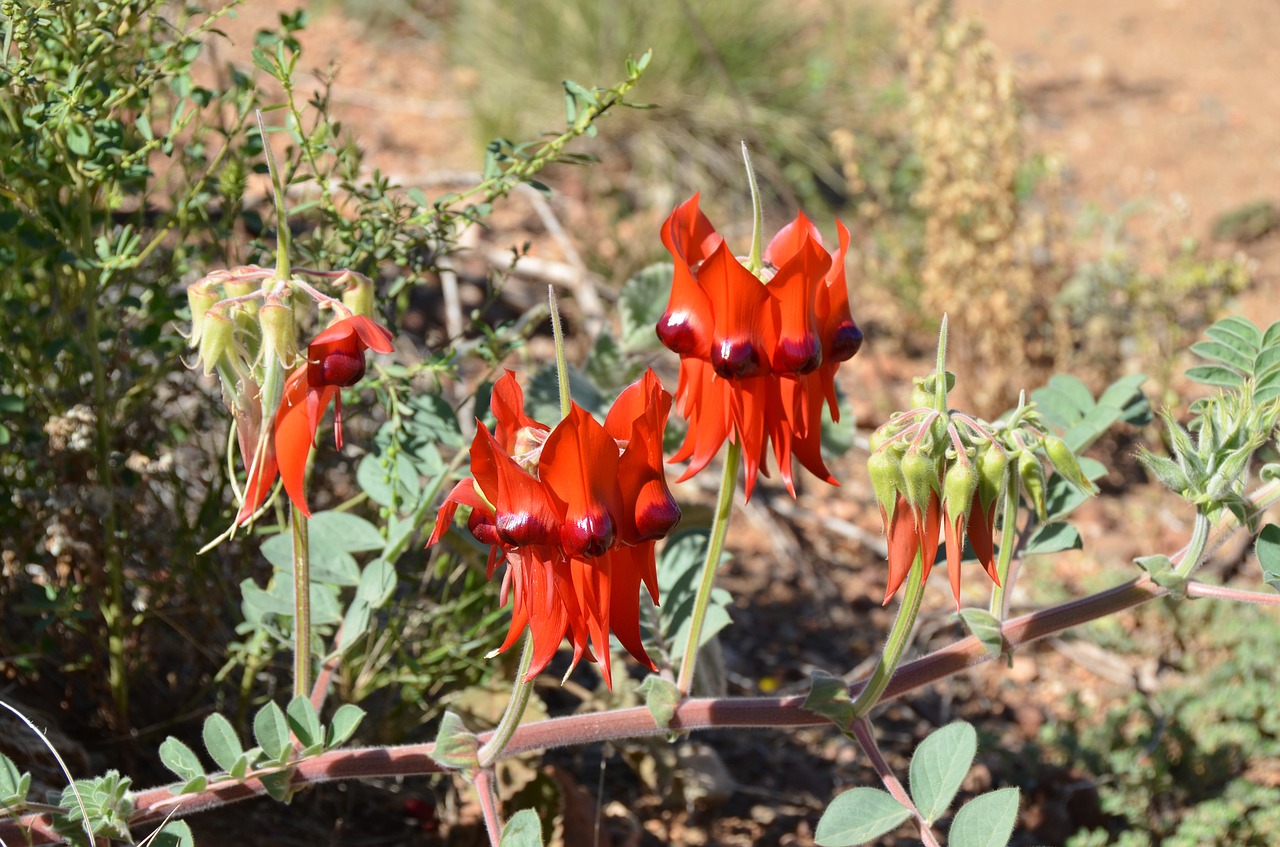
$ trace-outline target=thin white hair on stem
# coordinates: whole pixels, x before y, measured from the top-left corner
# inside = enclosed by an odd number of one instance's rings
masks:
[[[81,813],[85,831],[89,845],[94,843],[94,834],[91,827],[87,810],[74,779],[60,754],[44,733],[26,716],[10,704],[0,698],[0,706],[11,712],[31,730],[48,749],[55,759],[59,767],[67,779]]]

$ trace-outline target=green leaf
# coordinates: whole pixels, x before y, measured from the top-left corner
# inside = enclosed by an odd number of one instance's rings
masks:
[[[1258,537],[1255,548],[1256,553],[1264,573],[1264,581],[1274,589],[1280,591],[1280,526],[1270,523],[1263,527]]]
[[[710,535],[704,529],[683,532],[669,538],[657,563],[657,575],[662,604],[655,612],[659,624],[661,640],[669,646],[672,661],[682,660],[686,648],[701,570],[707,551]],[[712,592],[704,623],[699,646],[705,645],[722,629],[732,622],[727,609],[732,603],[732,597],[725,589],[717,588]],[[721,564],[728,560],[728,553],[722,553]]]
[[[873,840],[895,829],[910,817],[910,812],[884,790],[868,787],[857,787],[843,793],[835,798],[821,816],[814,835],[815,843],[821,847],[855,847]]]
[[[335,649],[344,652],[361,642],[367,633],[371,622],[371,610],[367,602],[362,598],[357,596],[346,611]]]
[[[853,705],[848,686],[845,681],[822,670],[813,670],[810,676],[810,690],[801,708],[830,719],[836,726],[846,729],[852,725],[854,718]]]
[[[998,655],[1005,649],[999,621],[986,610],[975,608],[959,610],[959,616],[966,629],[980,641],[989,653]]]
[[[666,308],[670,295],[675,266],[670,263],[659,263],[644,268],[625,282],[619,294],[618,307],[622,329],[621,345],[623,350],[629,352],[657,349],[660,344],[654,329]]]
[[[958,721],[932,732],[917,748],[910,763],[909,782],[911,796],[922,815],[931,823],[946,812],[970,767],[977,752],[977,735],[973,727],[966,722]]]
[[[1011,837],[1018,813],[1019,793],[1018,788],[1005,788],[976,797],[965,804],[957,813],[951,825],[948,840],[948,847],[1006,847]]]
[[[1187,370],[1186,376],[1195,381],[1211,386],[1229,388],[1237,388],[1242,384],[1243,378],[1238,374],[1230,369],[1219,366],[1199,366]]]
[[[646,677],[637,690],[644,696],[646,706],[653,717],[656,725],[664,729],[668,728],[675,711],[681,699],[680,692],[676,684],[655,674],[651,674]]]
[[[1251,350],[1242,350],[1230,345],[1217,341],[1207,341],[1194,344],[1190,348],[1193,353],[1203,358],[1217,361],[1245,376],[1252,374],[1255,351]]]
[[[0,807],[16,806],[25,802],[30,787],[31,777],[29,773],[21,772],[13,761],[0,752]]]
[[[178,739],[171,736],[165,739],[161,744],[158,751],[162,764],[185,781],[194,779],[203,776],[204,772],[200,760],[193,750]]]
[[[310,575],[314,582],[343,586],[354,586],[358,584],[360,572],[356,561],[346,550],[328,543],[313,530],[310,535],[309,556]],[[262,543],[261,551],[264,556],[280,573],[292,575],[293,569],[293,551],[291,533],[285,532],[270,537]]]
[[[326,747],[331,749],[340,746],[352,737],[365,715],[364,710],[352,704],[344,704],[334,714],[329,727]]]
[[[1263,336],[1259,328],[1250,321],[1236,316],[1230,316],[1217,322],[1205,330],[1205,334],[1211,338],[1229,344],[1242,346],[1243,350],[1255,351],[1262,346]]]
[[[299,695],[291,700],[287,708],[287,721],[291,731],[304,748],[304,754],[309,754],[323,747],[324,739],[324,732],[315,709],[307,696]]]
[[[239,757],[228,770],[228,776],[232,779],[241,781],[244,780],[249,769],[250,755],[253,751],[249,751]]]
[[[293,769],[286,769],[282,771],[260,775],[259,779],[266,790],[268,795],[280,802],[287,803],[291,800],[293,793],[292,783]]]
[[[203,727],[203,738],[207,751],[215,763],[222,769],[230,771],[243,754],[243,747],[237,734],[228,719],[218,713],[213,713],[206,718]]]
[[[68,150],[77,156],[87,156],[92,148],[92,141],[89,130],[82,124],[72,122],[67,125],[67,136],[66,141]]]
[[[499,842],[499,847],[542,847],[542,829],[540,820],[536,812],[531,809],[522,809],[512,816],[503,828],[502,834]]]
[[[468,730],[460,717],[452,712],[447,712],[442,716],[431,757],[444,768],[470,774],[476,772],[479,768],[478,752],[480,744],[478,738]]]
[[[168,821],[148,842],[155,847],[194,847],[194,840],[189,825],[184,821]]]
[[[310,540],[312,548],[329,546],[349,552],[360,552],[382,549],[384,541],[377,528],[367,520],[349,512],[325,511],[313,515],[309,522],[310,532]]]
[[[286,762],[291,753],[289,722],[284,713],[276,703],[269,701],[255,716],[253,724],[254,737],[266,756],[271,760],[277,762]]]
[[[1081,549],[1082,545],[1082,539],[1077,529],[1070,524],[1063,522],[1047,523],[1038,528],[1029,541],[1024,551],[1024,555],[1057,553],[1064,550]]]
[[[396,587],[397,581],[397,576],[395,568],[382,558],[377,558],[366,565],[362,571],[356,594],[356,599],[362,599],[372,608],[380,608],[389,600]]]

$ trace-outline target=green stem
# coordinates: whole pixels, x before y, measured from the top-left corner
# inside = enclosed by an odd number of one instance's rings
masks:
[[[269,139],[263,113],[258,109],[256,116],[275,200],[277,225],[276,269],[275,280],[288,280],[291,274],[291,268],[289,256],[289,233],[284,198],[284,187],[280,181],[280,175]]]
[[[1018,479],[1015,464],[1011,462],[1006,472],[1004,502],[1002,512],[1002,531],[997,562],[997,572],[1000,583],[993,588],[989,609],[991,615],[1001,622],[1007,617],[1008,609],[1007,600],[1012,587],[1009,583],[1011,572],[1011,563],[1015,546],[1016,520],[1018,501]]]
[[[294,617],[294,675],[293,696],[309,696],[311,687],[311,625],[309,559],[309,521],[297,506],[291,506],[291,518],[293,547]]]
[[[1176,572],[1181,576],[1187,577],[1199,566],[1206,553],[1211,527],[1209,520],[1202,511],[1197,511],[1192,534]]]
[[[554,286],[548,285],[548,297],[553,334],[556,362],[560,405],[562,418],[569,414],[571,407],[571,398],[563,331]]]
[[[712,529],[692,616],[690,630],[684,653],[677,686],[682,695],[687,696],[691,691],[701,638],[714,581],[714,577],[719,564],[727,532],[742,449],[740,439],[731,443],[725,455],[723,472]]]
[[[521,655],[510,699],[502,716],[489,741],[480,748],[478,755],[481,770],[486,769],[499,759],[521,722],[533,689],[533,681],[527,678],[532,663],[533,651],[533,641],[531,633],[527,631],[524,636]]]
[[[763,267],[762,253],[763,245],[763,219],[762,202],[756,177],[745,140],[742,144],[742,153],[746,169],[750,192],[753,214],[753,228],[751,245],[748,259],[747,268],[752,274],[759,275]]]
[[[910,570],[904,595],[895,620],[878,663],[853,705],[854,718],[862,718],[870,712],[887,687],[903,656],[922,602],[924,587],[922,560],[918,554]]]
[[[934,403],[934,409],[939,413],[945,415],[947,411],[947,386],[945,364],[948,333],[948,316],[944,314],[940,326],[935,368]]]

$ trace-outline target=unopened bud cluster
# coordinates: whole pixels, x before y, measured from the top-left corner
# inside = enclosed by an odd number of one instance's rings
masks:
[[[917,381],[912,410],[894,416],[872,435],[868,466],[889,546],[889,581],[885,599],[886,604],[919,560],[926,580],[936,558],[940,541],[945,538],[950,582],[959,605],[960,568],[966,539],[993,582],[1000,584],[995,558],[994,527],[1000,503],[1018,504],[1020,495],[1042,521],[1047,517],[1045,460],[1071,484],[1088,493],[1095,493],[1072,448],[1049,432],[1034,404],[1022,404],[1007,419],[990,423],[954,410],[940,411],[935,398],[939,397],[933,376]],[[1004,522],[1014,520],[1016,515],[1005,513]]]

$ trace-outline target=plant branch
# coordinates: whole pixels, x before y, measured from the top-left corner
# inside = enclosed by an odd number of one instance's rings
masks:
[[[940,847],[932,828],[890,767],[879,749],[869,722],[864,716],[855,720],[851,728],[854,738],[868,756],[875,770],[891,796],[910,812],[917,823],[922,841],[926,847]]]

